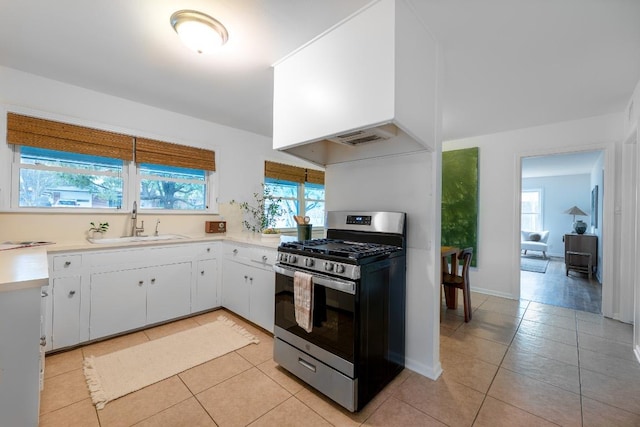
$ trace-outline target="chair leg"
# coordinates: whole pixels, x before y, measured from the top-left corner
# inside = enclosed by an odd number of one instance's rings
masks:
[[[470,293],[470,289],[468,286],[464,286],[462,290],[463,291],[464,311],[464,315],[465,321],[466,323],[470,321],[472,317],[471,302]]]

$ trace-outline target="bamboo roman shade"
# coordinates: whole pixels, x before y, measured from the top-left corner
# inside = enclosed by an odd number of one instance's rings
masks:
[[[265,161],[265,177],[269,178],[302,183],[304,183],[305,179],[305,169],[303,168],[293,166],[284,164],[267,161]]]
[[[154,140],[142,138],[136,138],[135,143],[135,159],[137,163],[146,163],[188,168],[215,171],[215,151],[175,144]]]
[[[280,180],[302,183],[307,182],[320,184],[324,184],[324,172],[320,171],[293,166],[269,161],[265,161],[265,177]]]
[[[306,169],[306,182],[317,184],[321,184],[324,185],[325,172],[316,170],[310,169]]]
[[[22,145],[54,150],[70,152],[129,160],[133,160],[133,137],[121,134],[74,125],[12,113],[8,113],[7,120],[7,140],[8,144]]]

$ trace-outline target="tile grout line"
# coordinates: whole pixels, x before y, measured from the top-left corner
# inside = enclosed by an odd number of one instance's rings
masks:
[[[498,365],[498,368],[489,385],[486,392],[483,397],[482,401],[477,412],[474,417],[472,422],[472,426],[476,422],[480,412],[488,396],[490,390],[495,380],[507,354],[509,351],[522,322],[524,317],[525,310],[520,318],[519,316],[518,326],[517,326],[513,336],[510,341],[504,354]],[[476,308],[476,310],[480,308],[482,304]],[[527,303],[527,309],[530,303],[531,302]],[[508,404],[507,401],[503,403]]]

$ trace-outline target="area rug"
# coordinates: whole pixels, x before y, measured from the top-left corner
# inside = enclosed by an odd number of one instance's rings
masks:
[[[545,273],[549,263],[548,259],[533,258],[529,258],[521,257],[521,270],[526,271],[540,273]]]
[[[253,343],[258,344],[259,340],[245,329],[222,315],[216,321],[194,328],[98,357],[90,356],[84,359],[84,372],[93,402],[97,409],[102,409],[108,402],[177,374],[198,365]]]

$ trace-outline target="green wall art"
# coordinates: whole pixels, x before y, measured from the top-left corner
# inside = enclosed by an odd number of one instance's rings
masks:
[[[456,246],[462,249],[468,247],[473,247],[474,251],[472,266],[476,266],[478,257],[477,247],[479,190],[478,185],[478,147],[442,152],[442,203],[441,246]]]

